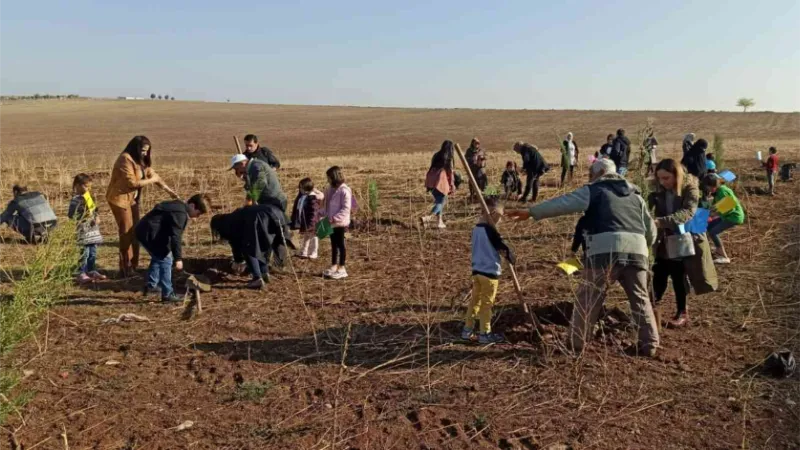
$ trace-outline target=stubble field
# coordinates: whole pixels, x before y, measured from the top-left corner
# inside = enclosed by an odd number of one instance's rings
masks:
[[[242,183],[224,169],[235,150],[232,136],[255,132],[284,162],[278,176],[290,201],[300,179],[308,175],[321,186],[328,166],[340,165],[361,206],[348,242],[348,280],[331,282],[320,277],[330,257],[330,243],[322,242],[319,261],[293,260],[288,273],[276,275],[264,293],[244,289],[246,278],[224,274],[203,299],[204,313],[191,320],[181,320],[181,309],[145,302],[141,297],[142,278],[112,280],[72,290],[48,315],[39,332],[2,361],[2,370],[26,371],[18,390],[35,393],[27,406],[6,418],[0,449],[15,441],[29,449],[74,449],[275,448],[342,449],[473,448],[797,448],[800,444],[800,384],[797,377],[778,381],[759,375],[757,366],[768,353],[779,348],[800,349],[800,183],[778,183],[778,197],[762,196],[766,181],[754,153],[777,145],[782,162],[800,162],[800,114],[662,112],[430,110],[247,105],[176,102],[72,101],[3,104],[0,113],[0,203],[8,202],[12,183],[21,182],[48,195],[59,217],[66,217],[72,177],[81,171],[93,174],[106,242],[99,250],[99,267],[114,276],[117,262],[115,225],[104,199],[112,162],[132,136],[143,133],[153,141],[154,169],[185,198],[199,191],[210,193],[219,211],[230,211],[243,203]],[[626,356],[621,349],[632,340],[626,327],[627,302],[619,286],[611,289],[599,335],[580,359],[564,353],[561,346],[577,281],[558,272],[554,265],[566,256],[576,217],[500,226],[518,254],[518,268],[525,297],[550,333],[544,341],[538,340],[518,309],[507,270],[500,282],[495,329],[505,331],[510,343],[485,348],[454,344],[470,287],[470,232],[478,212],[462,188],[446,207],[447,230],[419,232],[413,225],[431,206],[422,182],[432,154],[448,137],[465,147],[477,135],[488,151],[490,183],[497,185],[505,162],[519,158],[510,149],[516,139],[538,144],[548,162],[557,167],[557,137],[572,131],[582,151],[580,172],[568,188],[576,188],[586,179],[586,155],[597,150],[607,134],[624,127],[631,137],[653,117],[662,157],[679,157],[682,134],[690,130],[711,142],[715,132],[725,137],[727,166],[740,176],[735,188],[748,214],[747,223],[722,235],[734,264],[719,267],[720,292],[689,297],[690,327],[662,332],[662,350],[655,360]],[[212,242],[206,216],[190,224],[184,237],[187,272],[223,267],[230,254],[225,244]],[[5,301],[34,251],[4,228],[0,230],[1,301]],[[540,198],[548,199],[566,190],[557,187],[559,167],[546,176]],[[379,190],[378,217],[369,217],[367,191],[368,180],[376,180]],[[152,321],[102,325],[102,320],[130,312]],[[156,189],[145,191],[144,212],[167,197]],[[664,317],[672,314],[675,304],[670,292],[660,308]]]

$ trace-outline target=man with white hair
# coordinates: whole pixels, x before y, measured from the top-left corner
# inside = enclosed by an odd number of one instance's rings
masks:
[[[531,219],[538,220],[570,214],[585,213],[586,256],[582,282],[578,291],[570,326],[570,337],[573,350],[580,352],[591,335],[604,301],[606,286],[616,281],[620,282],[628,297],[634,322],[638,328],[638,354],[653,357],[659,344],[659,336],[655,317],[648,293],[647,273],[649,268],[649,250],[656,239],[656,228],[638,188],[616,173],[616,165],[609,159],[600,159],[590,167],[590,183],[572,192],[522,211],[511,211],[505,214],[515,220]]]

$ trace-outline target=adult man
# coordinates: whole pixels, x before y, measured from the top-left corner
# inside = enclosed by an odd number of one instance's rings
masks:
[[[57,225],[57,219],[51,207],[45,197],[40,192],[28,192],[26,186],[14,185],[12,189],[13,197],[0,217],[0,224],[6,224],[15,231],[21,234],[28,243],[40,243],[46,236],[48,231]]]
[[[234,170],[237,176],[244,179],[245,183],[244,187],[248,198],[254,204],[267,208],[268,212],[276,223],[280,224],[284,239],[280,240],[275,240],[273,248],[274,254],[273,262],[276,267],[283,267],[287,253],[286,247],[294,249],[295,245],[291,240],[285,214],[287,203],[287,199],[281,188],[276,172],[264,162],[255,158],[248,159],[245,155],[237,154],[232,157],[230,169]]]
[[[245,147],[245,154],[248,159],[256,158],[266,163],[271,167],[276,170],[280,168],[280,161],[268,147],[264,146],[259,146],[257,135],[249,134],[244,137]]]
[[[625,129],[618,129],[616,137],[614,140],[610,156],[615,165],[617,173],[623,177],[627,174],[629,158],[630,158],[630,141],[625,135]]]
[[[545,173],[549,169],[544,159],[535,146],[522,142],[516,142],[513,147],[514,151],[522,156],[522,167],[526,175],[526,180],[525,189],[519,202],[525,203],[529,194],[531,194],[531,201],[535,203],[538,197],[539,183],[539,177]]]
[[[583,272],[584,280],[578,291],[570,326],[570,337],[573,350],[580,352],[591,335],[604,301],[607,284],[619,281],[626,293],[630,304],[633,320],[638,328],[638,353],[653,357],[659,344],[659,338],[655,315],[648,294],[647,272],[649,267],[649,249],[655,241],[656,227],[637,188],[615,173],[614,163],[607,159],[600,159],[590,167],[590,183],[573,192],[532,207],[527,211],[514,211],[506,214],[513,219],[526,219],[532,217],[536,220],[581,212],[585,213],[586,266]]]
[[[286,211],[287,203],[287,199],[282,189],[276,173],[267,163],[255,157],[248,159],[244,154],[237,154],[232,157],[230,169],[234,170],[237,176],[245,181],[244,187],[249,200],[257,204],[269,204],[278,207],[282,212]]]

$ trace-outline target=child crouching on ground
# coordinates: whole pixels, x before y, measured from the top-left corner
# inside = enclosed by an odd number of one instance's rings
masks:
[[[342,279],[348,277],[345,265],[346,261],[345,233],[351,222],[351,212],[353,203],[351,190],[345,183],[345,179],[339,166],[333,166],[325,172],[330,186],[325,195],[325,213],[333,230],[331,235],[332,257],[331,267],[322,273],[324,277],[334,279]]]
[[[522,193],[522,184],[517,167],[516,163],[512,161],[507,161],[506,168],[501,177],[501,183],[504,187],[505,197],[508,200],[517,200]]]
[[[732,209],[724,213],[720,213],[716,211],[712,214],[713,219],[708,225],[707,234],[714,244],[716,251],[716,255],[714,259],[714,263],[719,264],[729,264],[731,261],[719,237],[720,234],[733,227],[743,224],[745,219],[745,213],[741,204],[733,191],[728,187],[724,185],[724,181],[714,174],[709,174],[704,178],[703,182],[707,191],[713,196],[713,201],[715,205],[722,201],[725,198],[732,198],[734,206]]]
[[[291,218],[291,229],[300,231],[302,238],[302,245],[300,250],[298,251],[297,256],[304,259],[318,259],[318,246],[319,240],[316,234],[316,225],[321,204],[325,197],[323,193],[314,188],[313,181],[309,178],[304,178],[299,183],[299,191],[294,202],[293,210]]]
[[[509,263],[514,264],[515,258],[513,251],[506,245],[496,228],[499,224],[503,213],[503,207],[498,202],[496,198],[487,198],[486,203],[496,227],[491,226],[491,219],[483,216],[472,231],[472,277],[473,283],[472,298],[466,314],[464,326],[460,337],[465,340],[472,340],[476,331],[476,320],[480,323],[477,331],[479,344],[486,344],[504,342],[504,335],[491,332],[492,307],[494,303],[498,287],[498,279],[501,274],[501,263],[500,252],[503,251]]]
[[[70,219],[77,221],[77,242],[83,249],[80,260],[79,272],[76,281],[81,284],[93,281],[105,280],[107,277],[99,273],[96,266],[97,252],[97,246],[103,242],[103,238],[99,228],[99,219],[97,206],[91,194],[92,179],[90,175],[81,172],[74,178],[72,187],[74,196],[70,202],[68,213]]]
[[[189,221],[209,211],[211,202],[206,194],[196,194],[186,202],[179,200],[166,201],[158,204],[142,218],[135,228],[135,235],[140,244],[147,250],[151,257],[144,294],[146,296],[161,285],[161,302],[178,302],[182,300],[175,295],[172,284],[172,264],[174,258],[176,271],[183,271],[182,252],[182,235]]]

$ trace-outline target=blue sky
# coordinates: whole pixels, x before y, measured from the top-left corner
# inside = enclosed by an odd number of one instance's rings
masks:
[[[407,1],[403,2],[347,1],[163,1],[3,0],[0,9],[0,90],[3,94],[74,93],[89,96],[147,96],[152,92],[172,95],[180,99],[264,103],[374,105],[379,106],[559,109],[601,109],[734,110],[737,97],[754,97],[757,110],[796,111],[800,109],[800,6],[797,0],[668,1],[664,2],[620,1]]]

